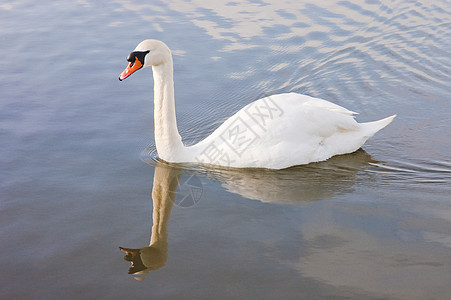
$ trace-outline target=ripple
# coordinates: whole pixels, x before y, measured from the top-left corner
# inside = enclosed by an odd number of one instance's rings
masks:
[[[139,11],[143,19],[150,18],[155,21],[155,11],[158,11],[158,20],[170,21],[174,17],[170,10],[175,11],[214,39],[224,41],[222,52],[227,53],[246,51],[246,55],[253,55],[249,63],[235,69],[225,76],[232,80],[243,81],[251,78],[256,83],[249,88],[264,88],[266,93],[278,90],[304,91],[312,95],[329,94],[338,100],[346,101],[351,96],[361,100],[364,104],[369,90],[384,94],[388,88],[377,89],[374,85],[390,86],[395,91],[401,82],[404,86],[403,90],[419,96],[432,85],[441,94],[445,95],[449,93],[449,82],[450,70],[449,53],[451,24],[449,20],[449,10],[439,3],[384,3],[358,0],[308,4],[285,1],[255,3],[242,0],[222,3],[199,1],[186,2],[181,0],[173,1],[162,9],[155,5]],[[274,61],[280,62],[283,56],[283,64],[290,64],[292,68],[283,68],[274,70]],[[120,1],[125,9],[136,10],[139,6],[132,6],[126,1]],[[258,59],[263,63],[257,65],[251,61]],[[270,51],[260,51],[265,48]],[[338,89],[344,85],[348,87]]]
[[[425,183],[442,184],[450,187],[451,181],[451,165],[449,162],[441,161],[403,161],[393,160],[389,162],[380,163],[370,163],[370,165],[374,167],[367,170],[368,172],[372,172],[387,175],[388,180],[401,180],[404,184],[413,183]]]
[[[211,86],[212,92],[204,92],[210,98],[188,104],[191,111],[207,111],[209,114],[183,115],[184,108],[180,109],[179,120],[181,133],[188,144],[194,144],[209,134],[226,119],[246,104],[269,93],[293,91],[323,98],[364,113],[382,116],[390,112],[401,112],[399,120],[405,115],[405,120],[418,124],[431,117],[426,114],[437,112],[447,113],[444,109],[450,93],[449,79],[451,75],[451,48],[449,10],[445,3],[417,3],[366,1],[356,0],[307,4],[284,1],[256,3],[241,0],[220,4],[202,1],[185,2],[180,0],[166,6],[164,10],[159,10],[159,20],[171,21],[175,16],[183,16],[184,21],[200,29],[220,46],[207,57],[214,57],[215,64],[207,68],[222,68],[208,73],[198,81],[214,76],[223,79],[223,86]],[[388,180],[404,180],[411,183],[425,183],[444,184],[449,183],[449,166],[444,163],[413,158],[416,153],[410,153],[409,159],[376,163],[367,171],[387,175]],[[401,135],[416,134],[406,124]],[[406,137],[398,147],[409,145],[411,137]],[[153,149],[144,155],[157,159]],[[194,54],[186,50],[185,58],[190,59]],[[416,147],[421,147],[425,140],[414,143]],[[142,17],[146,16],[146,11],[141,11]],[[448,125],[441,127],[446,130]]]
[[[147,147],[141,152],[140,157],[142,161],[148,164],[153,165],[158,161],[159,161],[157,150],[155,145],[150,145]]]

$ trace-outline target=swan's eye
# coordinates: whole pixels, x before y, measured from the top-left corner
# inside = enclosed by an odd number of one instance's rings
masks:
[[[135,59],[135,53],[133,52],[129,54],[127,58],[127,61],[130,62],[134,63]]]

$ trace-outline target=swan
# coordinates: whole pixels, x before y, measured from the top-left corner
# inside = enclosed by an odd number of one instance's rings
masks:
[[[328,101],[296,93],[287,93],[268,96],[250,103],[229,118],[210,135],[195,145],[185,146],[179,133],[176,120],[173,75],[173,64],[171,52],[167,45],[159,40],[147,39],[138,44],[134,51],[127,57],[128,65],[119,77],[120,82],[138,70],[151,66],[153,71],[154,87],[154,107],[155,141],[158,157],[166,162],[175,163],[196,163],[214,165],[224,167],[282,169],[293,166],[328,160],[331,156],[355,152],[372,136],[391,122],[396,115],[376,121],[358,124],[353,117],[356,113]]]

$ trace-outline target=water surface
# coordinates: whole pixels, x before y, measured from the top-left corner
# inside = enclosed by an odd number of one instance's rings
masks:
[[[450,138],[451,6],[448,1],[345,1],[321,3],[302,1],[175,1],[45,2],[25,1],[0,4],[0,193],[1,278],[0,299],[107,298],[197,299],[201,298],[272,299],[447,299],[451,293],[451,142]],[[398,113],[395,121],[367,142],[361,151],[322,162],[280,171],[260,170],[229,170],[160,164],[153,159],[153,111],[151,70],[141,70],[122,83],[116,78],[126,65],[125,58],[138,42],[149,37],[165,41],[174,52],[176,103],[179,128],[187,144],[201,140],[241,107],[265,95],[292,91],[326,99],[360,113],[356,119],[362,123]],[[122,258],[127,254],[133,265]]]

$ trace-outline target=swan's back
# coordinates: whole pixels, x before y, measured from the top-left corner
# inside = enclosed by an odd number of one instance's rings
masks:
[[[354,152],[360,148],[368,138],[390,123],[395,116],[373,122],[359,124],[354,119],[354,112],[325,100],[295,93],[288,93],[265,97],[247,105],[227,120],[208,137],[196,145],[187,148],[183,160],[233,167],[250,167],[278,169],[325,160],[335,155]]]

